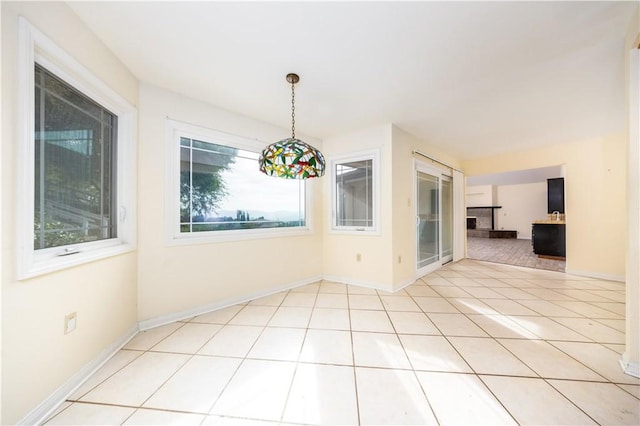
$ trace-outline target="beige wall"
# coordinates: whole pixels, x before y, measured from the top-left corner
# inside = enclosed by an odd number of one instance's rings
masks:
[[[323,142],[323,151],[329,163],[333,157],[374,149],[380,149],[380,231],[378,236],[367,233],[357,235],[331,232],[331,187],[330,172],[327,172],[327,177],[323,182],[323,216],[324,226],[323,251],[323,264],[324,276],[337,281],[385,289],[391,289],[392,278],[391,255],[392,236],[391,201],[391,125],[382,125],[335,137],[326,139]],[[357,254],[361,255],[361,261],[356,260]]]
[[[627,151],[628,164],[627,217],[626,294],[626,346],[622,361],[623,369],[640,377],[640,49],[640,7],[636,10],[627,33],[625,48],[625,76],[627,99],[628,136]]]
[[[393,241],[391,263],[393,267],[393,288],[395,289],[412,282],[416,277],[416,239],[415,182],[414,159],[421,161],[441,169],[444,167],[422,157],[413,154],[414,149],[422,152],[456,168],[460,168],[460,161],[456,158],[406,132],[394,125],[392,129],[392,202]],[[458,225],[454,232],[461,232],[462,223]]]
[[[323,143],[325,154],[329,157],[343,155],[376,148],[380,149],[381,192],[381,226],[379,235],[357,235],[333,233],[330,229],[331,191],[329,178],[324,185],[325,232],[323,241],[324,249],[324,276],[330,279],[388,290],[393,290],[413,282],[416,277],[416,263],[414,157],[431,165],[429,160],[414,155],[412,151],[417,150],[455,167],[459,167],[460,161],[425,142],[418,139],[393,124],[385,124],[327,139]],[[361,261],[357,261],[355,256],[361,253]],[[437,167],[443,167],[433,163]]]
[[[393,266],[393,287],[396,289],[413,282],[416,278],[416,222],[415,199],[415,178],[414,163],[412,151],[416,149],[422,149],[418,141],[412,136],[393,125],[392,132],[392,179],[393,183],[392,190],[392,208],[393,238],[392,255],[390,261]]]
[[[497,205],[497,195],[496,188],[492,185],[476,185],[472,186],[467,186],[465,195],[466,199],[466,207],[482,207],[493,206]]]
[[[165,238],[165,221],[163,212],[165,208],[165,126],[167,118],[231,134],[264,141],[265,144],[286,138],[288,130],[270,125],[219,109],[156,87],[142,84],[140,90],[139,133],[139,204],[138,271],[139,321],[146,321],[223,304],[274,291],[280,288],[318,279],[322,273],[322,253],[321,180],[308,180],[308,190],[314,201],[312,209],[314,232],[306,236],[266,238],[241,241],[175,245],[168,245]],[[307,141],[321,149],[319,141],[302,136]]]
[[[625,271],[626,221],[626,135],[614,135],[609,137],[573,142],[527,151],[504,154],[488,158],[466,161],[462,163],[467,176],[487,174],[565,164],[565,193],[567,245],[567,272],[614,279],[623,280]]]
[[[137,81],[100,41],[77,18],[66,5],[60,3],[2,2],[2,142],[1,147],[2,241],[2,424],[13,424],[23,418],[80,370],[136,326],[136,254],[131,253],[23,281],[16,281],[16,242],[14,233],[16,189],[17,127],[15,112],[17,108],[17,16],[23,16],[123,97],[133,104],[137,104]],[[64,316],[77,311],[78,319],[76,330],[68,335],[63,334]]]
[[[508,185],[500,185],[496,186],[496,205],[501,206],[495,213],[495,223],[496,229],[513,230],[517,230],[517,239],[531,239],[532,227],[532,221],[547,218],[547,182],[537,182],[533,183]]]

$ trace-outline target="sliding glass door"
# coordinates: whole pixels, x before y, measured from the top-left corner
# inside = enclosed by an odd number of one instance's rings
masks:
[[[436,269],[444,263],[451,261],[453,249],[453,194],[451,177],[443,175],[442,171],[416,162],[416,239],[417,243],[416,268],[419,275],[424,275]]]
[[[439,178],[417,170],[417,201],[416,205],[417,211],[417,267],[419,270],[439,260],[439,254],[440,250],[439,243],[439,207],[438,203],[439,199]]]
[[[442,264],[453,260],[453,185],[451,177],[442,175],[441,178],[441,212],[440,216],[441,220],[441,233],[442,248],[441,252]]]

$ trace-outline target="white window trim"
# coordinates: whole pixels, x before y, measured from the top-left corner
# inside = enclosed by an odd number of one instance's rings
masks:
[[[17,277],[21,280],[135,250],[136,246],[136,136],[137,111],[133,106],[24,18],[19,16],[18,77],[18,133],[17,194],[21,195],[16,199],[17,233]],[[118,118],[117,139],[117,237],[111,239],[39,250],[35,250],[33,240],[34,233],[33,220],[35,183],[34,170],[34,71],[35,63],[40,64],[78,90],[115,114]]]
[[[336,234],[365,235],[380,235],[380,210],[381,188],[380,149],[373,149],[332,157],[329,160],[330,173],[331,177],[330,182],[331,187],[328,193],[331,194],[331,210],[329,213],[329,222],[331,225],[329,228],[329,233]],[[373,184],[372,194],[373,198],[373,225],[369,227],[355,226],[340,226],[336,225],[336,213],[337,209],[336,200],[336,176],[335,169],[337,164],[354,161],[361,161],[363,160],[372,160],[373,176],[372,184]]]
[[[184,233],[180,232],[180,138],[184,137],[228,146],[253,152],[259,152],[269,143],[255,139],[251,139],[167,118],[166,122],[165,207],[165,241],[167,245],[185,245],[234,241],[301,236],[307,236],[313,234],[313,193],[314,183],[309,180],[305,180],[305,226],[290,228],[245,229]],[[278,178],[265,176],[268,180]],[[256,161],[256,169],[259,167]]]

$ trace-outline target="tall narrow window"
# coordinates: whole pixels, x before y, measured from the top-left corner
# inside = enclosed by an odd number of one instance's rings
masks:
[[[377,158],[377,153],[372,153],[335,160],[332,161],[333,211],[333,229],[348,231],[375,231],[377,224],[378,173]]]
[[[57,77],[40,65],[35,64],[35,116],[34,213],[34,250],[45,249],[113,238],[116,234],[116,164],[117,117],[113,114]]]
[[[17,88],[18,100],[16,116],[19,122],[17,152],[17,196],[16,203],[17,277],[22,280],[132,251],[136,245],[136,109],[130,102],[23,18],[19,17],[18,75]]]
[[[336,164],[336,192],[337,196],[336,203],[336,226],[352,226],[369,227],[373,225],[373,201],[372,178],[372,160],[363,160]]]

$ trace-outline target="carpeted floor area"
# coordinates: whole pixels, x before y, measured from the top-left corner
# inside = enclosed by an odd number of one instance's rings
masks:
[[[539,258],[533,252],[531,240],[516,239],[483,238],[467,237],[467,256],[472,259],[504,264],[540,269],[565,272],[565,261]]]

